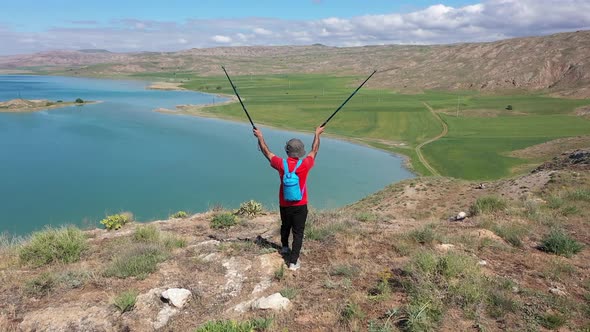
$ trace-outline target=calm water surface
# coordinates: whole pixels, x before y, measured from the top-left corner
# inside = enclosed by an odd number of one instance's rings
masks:
[[[178,210],[201,212],[219,204],[227,208],[237,208],[241,202],[252,199],[262,202],[268,209],[277,209],[279,177],[258,150],[250,125],[220,120],[157,113],[152,110],[162,107],[172,108],[176,105],[208,103],[223,100],[218,97],[194,92],[145,90],[146,82],[35,76],[0,76],[0,101],[16,98],[72,101],[77,98],[104,101],[98,104],[71,107],[24,114],[0,113],[0,232],[23,234],[50,225],[73,224],[92,227],[108,214],[131,210],[139,221],[161,219]],[[377,150],[323,137],[316,165],[309,175],[309,195],[311,206],[317,208],[334,208],[351,203],[394,182],[414,176],[404,168],[402,159]],[[263,128],[267,142],[274,153],[281,154],[284,142],[293,137],[300,137],[309,149],[313,136]]]

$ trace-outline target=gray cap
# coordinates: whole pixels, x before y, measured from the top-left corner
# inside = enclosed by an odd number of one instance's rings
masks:
[[[288,156],[294,158],[302,158],[305,154],[305,148],[303,143],[300,139],[293,138],[288,141],[285,146],[285,150]]]

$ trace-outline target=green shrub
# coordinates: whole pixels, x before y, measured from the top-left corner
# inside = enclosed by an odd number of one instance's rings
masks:
[[[213,218],[211,221],[211,227],[217,229],[225,228],[229,228],[237,224],[237,218],[234,214],[230,213],[218,213],[213,216]]]
[[[482,214],[498,212],[499,211],[503,211],[507,206],[506,202],[502,199],[494,196],[486,196],[477,199],[475,203],[471,206],[469,211],[470,215],[474,216]]]
[[[25,293],[31,296],[37,297],[41,297],[46,295],[53,290],[57,283],[56,280],[55,275],[49,272],[45,272],[40,275],[25,282],[24,289]]]
[[[103,274],[107,277],[116,277],[120,278],[135,277],[142,279],[156,270],[158,264],[166,259],[166,254],[162,249],[160,245],[150,244],[137,244],[115,256]]]
[[[174,219],[178,218],[183,219],[188,217],[188,213],[184,211],[178,211],[175,213],[170,215],[169,217],[170,219]]]
[[[370,212],[363,211],[363,212],[358,213],[355,215],[355,219],[361,222],[371,222],[376,220],[377,218],[378,217],[374,214]]]
[[[543,251],[569,257],[579,252],[584,246],[570,237],[567,233],[560,229],[554,229],[542,239],[540,247]]]
[[[348,302],[341,311],[341,317],[343,321],[347,322],[351,321],[355,319],[362,319],[365,317],[365,313],[363,312],[361,307],[357,304],[353,302]]]
[[[237,210],[236,214],[240,215],[244,215],[248,217],[253,217],[263,212],[262,204],[252,200],[242,203],[241,203],[241,204],[239,209]]]
[[[298,292],[297,289],[290,287],[286,287],[281,290],[280,293],[282,296],[290,300],[294,299]]]
[[[486,297],[486,280],[475,260],[467,255],[452,252],[442,255],[429,251],[421,251],[412,257],[404,268],[406,275],[401,281],[404,288],[408,293],[409,302],[404,309],[405,316],[401,323],[406,330],[413,331],[425,331],[436,330],[437,324],[443,317],[445,308],[450,304],[455,303],[465,310],[475,311]]]
[[[148,225],[146,226],[138,226],[135,230],[133,234],[133,238],[136,242],[153,243],[159,243],[160,239],[160,231],[153,225]]]
[[[136,301],[136,299],[139,293],[135,290],[129,290],[117,295],[113,301],[113,305],[122,313],[129,311],[130,311],[134,308]]]
[[[563,198],[557,195],[552,195],[547,198],[547,206],[552,209],[559,209],[562,205],[563,207],[564,202]]]
[[[580,212],[579,208],[573,205],[569,205],[564,207],[560,211],[563,216],[567,216],[576,215],[580,213]]]
[[[79,98],[78,97],[75,101],[75,103],[84,103],[83,99]]]
[[[560,314],[546,314],[540,318],[540,324],[544,327],[548,329],[554,330],[557,329],[562,326],[566,323],[566,317]]]
[[[271,318],[256,318],[251,320],[243,322],[238,322],[231,320],[226,320],[210,321],[198,328],[195,332],[243,332],[264,331],[268,329],[272,325],[273,319]]]
[[[578,189],[576,190],[568,193],[567,196],[568,199],[578,201],[583,201],[590,202],[590,189]]]
[[[499,236],[509,243],[516,247],[522,247],[522,238],[528,234],[528,228],[524,225],[516,223],[510,223],[506,224],[497,224],[492,226],[492,230],[495,234]]]
[[[186,247],[187,243],[186,239],[177,237],[170,235],[165,235],[161,237],[161,244],[167,249],[182,248]]]
[[[516,312],[518,308],[516,302],[505,292],[501,290],[494,290],[490,292],[487,301],[487,312],[492,318],[496,319],[504,317],[507,313]]]
[[[347,227],[343,223],[339,222],[334,222],[336,223],[332,223],[324,225],[319,225],[319,226],[315,223],[313,223],[306,225],[304,233],[305,238],[309,240],[324,241],[332,237],[337,233],[345,229]]]
[[[429,224],[419,229],[416,229],[412,231],[408,234],[410,238],[417,242],[417,243],[424,244],[431,244],[436,238],[435,226],[433,224]]]
[[[49,227],[42,231],[35,232],[31,235],[30,239],[23,244],[18,251],[20,260],[24,263],[39,266],[53,262],[73,263],[79,260],[82,254],[88,247],[85,235],[80,229],[72,226],[66,226],[57,229]]]
[[[332,267],[330,272],[328,273],[332,276],[344,276],[350,278],[356,276],[360,273],[360,269],[356,266],[354,266],[347,264],[340,264],[342,265],[337,265]]]
[[[117,214],[108,216],[104,219],[99,222],[104,225],[107,230],[117,230],[119,229],[126,224],[132,221],[133,221],[133,215],[129,212],[124,212],[126,213]]]
[[[92,273],[88,271],[77,270],[70,270],[59,273],[56,277],[56,282],[66,288],[73,289],[79,288],[83,286],[88,279],[92,277]]]
[[[279,281],[280,281],[284,278],[285,274],[285,268],[283,264],[281,264],[279,268],[277,268],[274,272],[274,278]]]

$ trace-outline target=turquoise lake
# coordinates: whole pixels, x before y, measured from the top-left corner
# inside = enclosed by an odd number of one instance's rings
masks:
[[[212,207],[237,208],[240,203],[252,199],[262,202],[267,209],[278,209],[278,195],[279,177],[259,151],[250,124],[205,118],[157,113],[153,111],[159,107],[172,108],[176,105],[221,102],[222,98],[196,92],[146,90],[147,82],[60,77],[0,75],[0,101],[17,98],[73,101],[78,98],[103,102],[30,113],[0,113],[0,233],[25,234],[49,225],[75,224],[84,227],[94,227],[107,215],[130,210],[138,221],[163,219],[175,211],[203,212]],[[323,137],[315,168],[310,173],[308,183],[310,206],[317,209],[335,208],[354,202],[395,182],[415,176],[403,167],[403,159],[385,152],[333,139]],[[314,136],[261,127],[271,151],[282,156],[284,143],[293,136],[301,138],[309,150]],[[255,110],[249,110],[256,123]]]

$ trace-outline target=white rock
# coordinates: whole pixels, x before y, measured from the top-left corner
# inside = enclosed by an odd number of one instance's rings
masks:
[[[456,246],[452,244],[440,244],[436,246],[438,250],[442,252],[446,252],[454,248]]]
[[[557,288],[550,288],[549,291],[551,293],[560,296],[565,296],[567,295],[565,291],[561,289]]]
[[[458,220],[462,220],[466,218],[467,216],[468,215],[464,212],[462,211],[458,213],[455,219]]]
[[[161,293],[161,297],[169,301],[169,303],[178,308],[182,308],[186,304],[190,298],[192,294],[189,290],[181,288],[171,288]]]
[[[486,266],[487,265],[487,261],[483,260],[480,260],[478,263],[478,265],[482,266]]]
[[[156,330],[161,328],[165,326],[168,322],[171,317],[179,313],[179,309],[174,308],[168,305],[165,305],[165,307],[159,311],[155,322],[153,322],[153,326]]]
[[[252,303],[252,309],[260,309],[265,310],[269,309],[274,310],[287,310],[290,306],[290,300],[284,297],[279,293],[275,293],[267,297],[260,298],[256,300]]]
[[[233,310],[240,313],[244,313],[251,309],[253,300],[249,300],[249,301],[242,302],[237,305],[233,308]]]
[[[242,289],[243,283],[247,278],[245,274],[250,269],[252,265],[248,259],[232,257],[228,260],[224,261],[222,265],[226,268],[226,275],[225,273],[226,282],[224,286],[224,291],[225,295],[236,296],[240,293]]]

